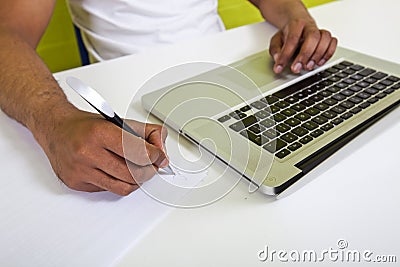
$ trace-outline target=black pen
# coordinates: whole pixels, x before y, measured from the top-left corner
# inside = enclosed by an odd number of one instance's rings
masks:
[[[134,131],[130,126],[123,122],[123,120],[115,113],[111,107],[103,98],[99,93],[92,88],[87,85],[77,78],[73,77],[67,77],[66,80],[67,84],[83,98],[87,102],[94,108],[107,120],[118,126],[128,132],[134,135],[134,136],[142,138],[139,134]],[[173,175],[175,174],[170,166],[161,169],[168,174]]]

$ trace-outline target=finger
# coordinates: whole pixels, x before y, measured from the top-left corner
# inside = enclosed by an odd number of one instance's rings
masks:
[[[147,181],[151,179],[157,173],[158,169],[158,168],[153,165],[141,166],[135,165],[137,164],[128,163],[128,168],[136,184],[142,184]]]
[[[96,167],[111,176],[124,182],[132,184],[137,184],[131,173],[129,167],[128,169],[128,164],[133,164],[128,161],[124,158],[108,150],[104,150],[104,153],[103,153],[97,157],[102,160],[97,162]]]
[[[94,174],[89,182],[90,183],[95,186],[102,189],[122,196],[126,196],[128,195],[139,188],[139,186],[140,185],[127,183],[120,180],[116,179],[108,174],[100,170],[96,169]]]
[[[106,123],[102,128],[97,130],[95,134],[101,138],[102,142],[102,147],[138,165],[143,166],[154,164],[162,167],[163,160],[166,158],[164,152],[159,148],[147,142],[142,138],[133,135],[127,132],[122,130],[118,127],[110,123]]]
[[[270,41],[269,52],[271,56],[274,60],[274,64],[273,69],[275,73],[279,73],[282,72],[283,68],[277,61],[279,58],[283,44],[282,37],[282,32],[280,31],[274,35],[271,39]]]
[[[160,149],[161,149],[162,153],[159,153],[159,158],[154,161],[153,162],[154,165],[160,167],[165,167],[169,165],[169,161],[167,155],[166,156],[165,142],[168,132],[167,133],[167,128],[160,125],[147,123],[146,124],[140,123],[141,124],[136,124],[136,127],[140,125],[140,130],[144,130],[143,135],[148,143]]]
[[[314,52],[314,53],[311,58],[307,65],[308,66],[309,62],[313,62],[315,64],[319,62],[321,60],[328,50],[329,47],[332,39],[331,33],[325,30],[321,30],[320,33],[321,33],[321,37],[318,45]]]
[[[291,68],[292,72],[296,73],[300,72],[302,68],[306,69],[307,64],[312,56],[319,43],[320,38],[320,34],[319,30],[315,27],[311,27],[313,28],[305,33],[305,39],[302,45],[299,53],[294,60],[292,65]]]
[[[321,66],[327,62],[333,55],[337,47],[337,44],[338,42],[336,38],[332,38],[329,46],[325,54],[321,60],[317,63],[320,67]]]
[[[287,36],[286,37],[285,35],[284,42],[281,53],[278,59],[278,64],[282,66],[283,68],[288,64],[290,60],[293,56],[296,50],[300,43],[302,35],[303,29],[303,25],[301,24],[297,24],[295,25],[291,25],[290,24]]]
[[[102,160],[101,164],[99,164],[98,168],[109,175],[124,182],[131,184],[140,184],[148,180],[154,176],[157,170],[153,165],[139,166],[109,151],[106,151],[107,154],[103,158],[108,160]]]
[[[168,134],[167,128],[160,125],[147,123],[142,123],[137,121],[131,120],[126,120],[127,123],[142,137],[148,142],[158,147],[165,152],[165,141]]]
[[[161,144],[164,143],[167,136],[167,129],[164,127],[160,125],[148,123],[144,123],[132,120],[125,120],[126,123],[137,133],[143,138],[147,140],[151,137],[156,141]]]
[[[158,147],[164,151],[165,151],[164,147],[166,138],[168,134],[167,128],[160,125],[150,124],[146,124],[145,128],[145,132],[146,140],[150,143]]]

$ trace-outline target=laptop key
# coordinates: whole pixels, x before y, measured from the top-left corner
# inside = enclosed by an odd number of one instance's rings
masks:
[[[251,131],[256,134],[258,134],[264,131],[265,129],[264,127],[258,124],[254,124],[248,128]]]
[[[302,144],[306,144],[313,140],[313,137],[312,137],[308,135],[306,136],[305,136],[299,140]]]
[[[387,76],[387,74],[382,72],[378,72],[373,75],[371,77],[378,80],[382,79]]]
[[[238,110],[235,111],[228,114],[233,118],[237,119],[237,120],[245,118],[247,115]]]
[[[280,109],[280,108],[274,105],[270,106],[270,111],[273,113],[277,113]]]
[[[273,116],[273,117],[276,122],[280,122],[286,119],[287,117],[284,115],[279,113],[274,115]]]
[[[400,88],[400,83],[396,83],[398,84],[393,85],[391,88],[396,90]]]
[[[247,117],[229,126],[229,127],[235,131],[240,131],[257,122],[258,122],[257,118],[253,115],[251,115]]]
[[[250,105],[255,108],[258,109],[262,109],[268,106],[264,103],[260,101],[256,101],[250,104]]]
[[[297,113],[296,112],[294,109],[288,108],[284,110],[281,112],[281,113],[289,117]]]
[[[275,105],[281,108],[285,108],[290,106],[290,103],[289,103],[285,101],[280,101],[275,104]]]
[[[350,69],[352,69],[356,71],[360,71],[360,70],[364,69],[364,67],[360,65],[355,64],[351,66],[350,65]]]
[[[390,81],[396,82],[400,81],[400,78],[395,76],[390,76],[386,79],[392,80]]]
[[[362,90],[363,88],[356,85],[352,86],[351,85],[348,89],[353,91],[354,92],[358,92]]]
[[[326,123],[328,124],[325,124],[322,126],[321,127],[322,130],[327,131],[328,131],[334,127],[334,125],[330,123]]]
[[[377,102],[378,100],[379,102],[379,99],[375,97],[374,97],[372,98],[371,98],[367,100],[369,102],[367,103],[373,104]]]
[[[365,99],[369,98],[371,95],[365,92],[361,92],[357,94],[356,97],[360,98]]]
[[[393,84],[394,82],[388,79],[386,79],[381,81],[380,80],[380,84],[382,84],[386,86],[389,86]]]
[[[323,103],[319,103],[313,106],[321,111],[323,111],[329,108],[329,106],[327,104]]]
[[[246,112],[251,109],[251,107],[247,105],[245,106],[239,109],[241,110],[239,111]]]
[[[354,96],[354,97],[349,98],[348,100],[355,104],[361,103],[363,100],[362,98]],[[369,97],[368,95],[367,99]]]
[[[335,118],[335,119],[331,121],[334,125],[338,125],[344,121],[343,119],[339,118]]]
[[[341,116],[339,117],[342,118],[344,120],[346,120],[352,117],[354,115],[348,112],[346,113],[345,113]]]
[[[355,104],[353,102],[347,101],[345,101],[341,103],[340,106],[342,106],[344,108],[348,109],[353,108]]]
[[[217,119],[219,122],[223,123],[229,120],[231,117],[227,115],[225,115]]]
[[[384,98],[385,96],[386,98],[386,94],[382,92],[376,95],[376,97],[380,99]]]
[[[354,108],[349,111],[354,114],[355,114],[359,113],[362,109],[363,108],[357,107]]]
[[[322,116],[326,117],[328,119],[332,119],[336,117],[337,115],[337,113],[329,111],[326,111],[322,113]]]
[[[336,94],[332,96],[333,99],[338,101],[342,101],[347,98],[345,97],[347,96],[345,96],[341,94]]]
[[[291,133],[286,133],[284,134],[283,134],[280,138],[288,143],[291,143],[298,139],[299,138],[295,135]]]
[[[272,153],[278,151],[287,145],[287,143],[278,138],[270,142],[263,146],[263,148]]]
[[[299,99],[293,96],[288,96],[290,97],[285,98],[285,101],[291,103],[292,104],[296,103]]]
[[[295,118],[299,119],[297,120],[305,121],[311,118],[311,116],[305,113],[301,112],[302,113],[297,113],[299,114],[295,115]]]
[[[345,66],[348,67],[355,64],[352,64],[354,63],[344,60],[346,61],[341,61],[343,62],[339,63]]]
[[[375,90],[376,89],[380,91],[386,88],[386,86],[382,84],[375,84],[372,86]]]
[[[280,134],[274,129],[269,129],[265,131],[261,134],[271,139],[273,139],[279,136]]]
[[[323,101],[323,103],[327,105],[332,106],[338,103],[338,101],[334,99],[330,98]]]
[[[394,92],[394,89],[391,88],[389,88],[383,91],[385,92],[383,93],[390,94]]]
[[[320,125],[321,125],[327,122],[329,120],[322,116],[317,116],[313,118],[312,121]]]
[[[307,129],[311,131],[312,130],[316,129],[318,126],[319,125],[312,121],[308,121],[304,123],[303,122],[302,126]]]
[[[269,118],[266,119],[261,121],[260,120],[260,124],[267,128],[269,128],[275,125],[274,121]]]
[[[315,108],[310,108],[306,110],[305,109],[305,113],[306,113],[312,116],[316,115],[321,112],[317,109]]]
[[[376,72],[375,70],[369,68],[365,68],[367,69],[364,69],[357,74],[364,76],[368,76]]]
[[[364,89],[366,90],[362,92],[365,92],[371,95],[375,94],[379,92],[377,89],[371,87],[371,88]]]
[[[267,118],[270,114],[270,113],[264,110],[261,110],[257,112],[254,114],[257,118],[263,119]]]
[[[338,114],[341,114],[345,112],[346,110],[346,108],[344,108],[339,105],[334,107],[330,110]]]
[[[296,126],[300,124],[300,120],[299,120],[295,118],[290,118],[288,119],[284,122],[292,127]]]
[[[300,148],[301,148],[302,145],[298,142],[296,142],[291,144],[288,146],[288,148],[289,150],[294,151]]]
[[[291,108],[297,111],[301,111],[305,109],[306,107],[305,105],[301,104],[297,103],[299,104],[293,104],[295,105],[291,106]]]
[[[354,74],[356,75],[351,76],[351,78],[358,81],[363,79],[365,77],[363,76],[358,74]]]
[[[268,104],[272,104],[280,100],[279,99],[279,98],[275,96],[271,95],[266,96],[265,98],[259,99],[262,101],[267,103]]]
[[[290,153],[290,151],[286,149],[282,149],[284,150],[278,152],[278,153],[275,154],[277,157],[281,159],[289,155]]]
[[[280,133],[284,133],[290,130],[291,128],[291,127],[283,123],[280,124],[275,127],[277,131],[282,132]]]
[[[370,103],[366,102],[364,102],[358,106],[362,108],[364,109],[370,106]]]
[[[293,133],[300,137],[301,137],[307,134],[308,133],[310,132],[306,129],[300,126],[298,127],[297,127],[291,131]]]
[[[319,137],[320,136],[325,132],[319,129],[318,129],[314,131],[310,134],[310,135],[315,138]]]

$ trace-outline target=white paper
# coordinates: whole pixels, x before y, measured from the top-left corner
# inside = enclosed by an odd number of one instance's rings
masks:
[[[69,189],[61,183],[53,173],[47,158],[28,131],[20,125],[0,113],[0,145],[2,177],[2,185],[0,189],[0,208],[1,212],[0,229],[0,266],[86,266],[109,266],[129,248],[137,242],[173,209],[155,200],[140,189],[125,198],[108,192],[92,193],[77,192]],[[191,182],[197,183],[207,174],[203,172],[190,176]],[[185,174],[180,174],[172,179],[186,181]],[[173,178],[162,176],[166,179]]]

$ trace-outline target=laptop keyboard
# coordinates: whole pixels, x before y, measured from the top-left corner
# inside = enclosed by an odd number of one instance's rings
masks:
[[[277,92],[257,100],[230,113],[219,118],[218,121],[222,123],[229,123],[230,128],[255,144],[282,159],[300,149],[313,140],[319,138],[356,114],[369,107],[400,88],[400,78],[395,76],[391,75],[347,61],[344,61]],[[234,123],[229,122],[233,117]]]

